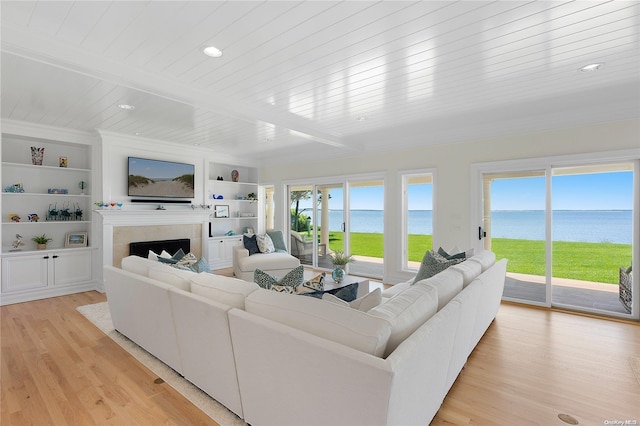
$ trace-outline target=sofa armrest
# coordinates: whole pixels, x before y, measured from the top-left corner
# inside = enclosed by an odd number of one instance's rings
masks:
[[[249,257],[249,251],[245,248],[242,246],[235,246],[233,252],[233,257],[234,265],[238,259]]]

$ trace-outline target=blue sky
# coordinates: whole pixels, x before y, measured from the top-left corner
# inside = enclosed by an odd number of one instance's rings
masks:
[[[553,210],[632,210],[632,172],[607,173],[554,176],[552,183],[553,191]],[[493,210],[545,210],[545,185],[543,177],[535,178],[504,179],[494,181],[492,185],[491,204]],[[351,208],[355,210],[382,210],[384,201],[383,188],[379,187],[359,187],[351,189]],[[409,185],[409,210],[432,210],[432,185]],[[330,190],[331,196],[328,207],[333,210],[342,209],[343,189]],[[301,201],[301,208],[311,208],[311,200]]]
[[[194,174],[194,166],[189,164],[162,161],[130,157],[129,162],[129,174],[139,175],[151,178],[173,178],[187,174]]]
[[[554,176],[552,182],[552,206],[554,210],[632,210],[632,172],[607,173]],[[545,210],[545,181],[543,177],[535,178],[505,179],[493,181],[491,195],[491,204],[492,210]]]

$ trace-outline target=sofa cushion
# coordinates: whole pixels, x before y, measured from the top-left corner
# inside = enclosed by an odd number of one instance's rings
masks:
[[[463,288],[463,276],[457,271],[448,269],[430,278],[418,282],[414,286],[420,286],[425,285],[434,287],[437,291],[438,303],[437,311],[441,309],[459,293]]]
[[[482,273],[489,268],[495,264],[496,257],[494,252],[488,250],[484,250],[469,259],[471,261],[478,262],[481,266]]]
[[[450,269],[457,272],[461,274],[463,278],[463,287],[468,286],[473,280],[479,276],[482,271],[481,266],[479,262],[471,261],[467,261],[451,266]]]
[[[437,312],[438,302],[437,291],[434,286],[413,285],[380,305],[368,311],[368,314],[389,321],[392,326],[391,334],[388,341],[384,356],[386,358],[403,341]]]
[[[254,272],[254,282],[260,287],[265,289],[288,293],[292,294],[296,292],[296,288],[302,284],[304,279],[304,266],[300,265],[289,272],[283,277],[279,279],[268,274],[260,269],[256,269]]]
[[[212,274],[203,273],[192,276],[190,288],[192,293],[200,295],[223,304],[241,309],[245,309],[245,298],[250,294],[259,288],[257,284],[245,281],[235,278]]]
[[[272,240],[275,250],[276,251],[283,252],[287,252],[287,248],[285,243],[284,241],[284,237],[282,231],[278,230],[268,230],[266,232]]]
[[[270,254],[259,253],[239,259],[237,265],[240,271],[247,272],[252,272],[256,269],[262,269],[263,271],[284,270],[290,270],[300,265],[300,263],[298,259],[286,253],[278,253],[268,253]]]
[[[148,277],[149,267],[158,263],[138,256],[132,255],[126,257],[121,260],[122,269],[143,276]]]
[[[191,285],[190,280],[196,274],[190,271],[182,270],[174,268],[168,265],[157,262],[150,266],[148,272],[148,277],[160,281],[164,283],[181,289],[185,291],[190,291]]]
[[[255,234],[250,236],[244,235],[243,238],[243,243],[244,247],[248,250],[250,256],[255,254],[260,253],[260,251],[257,242],[257,238]]]
[[[259,316],[312,334],[376,356],[381,356],[384,352],[391,330],[391,325],[386,319],[377,318],[357,310],[313,298],[293,296],[260,289],[248,295],[245,301],[246,311]]]
[[[424,256],[418,272],[413,282],[416,283],[424,279],[429,278],[455,264],[462,262],[465,259],[454,259],[448,260],[436,253],[432,250],[428,250]]]
[[[413,279],[410,280],[405,282],[395,284],[391,287],[383,291],[382,294],[383,299],[391,298],[400,293],[406,289],[410,287],[410,286],[413,282]]]

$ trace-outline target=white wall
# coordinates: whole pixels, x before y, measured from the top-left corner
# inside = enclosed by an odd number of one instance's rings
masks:
[[[206,178],[208,171],[208,159],[204,152],[196,148],[190,149],[186,147],[166,142],[131,137],[114,133],[99,131],[102,141],[102,202],[120,201],[125,203],[124,209],[146,209],[153,208],[148,205],[130,203],[131,197],[127,196],[128,186],[128,164],[127,160],[129,156],[188,163],[195,165],[194,187],[196,196],[190,201],[196,204],[204,204],[206,193]],[[186,205],[178,206],[166,204],[166,209],[185,209]]]
[[[276,216],[276,228],[285,229],[284,182],[302,179],[379,172],[385,173],[385,282],[397,282],[409,276],[400,269],[401,258],[400,254],[401,238],[398,234],[396,224],[400,221],[398,205],[402,205],[398,172],[405,170],[431,168],[436,170],[435,206],[438,210],[434,225],[434,245],[449,248],[456,245],[462,248],[471,246],[477,237],[477,229],[471,225],[470,215],[472,210],[470,167],[473,163],[602,152],[614,150],[633,149],[640,147],[640,119],[623,121],[583,127],[443,145],[428,146],[402,151],[397,150],[315,162],[311,161],[261,169],[260,182],[275,184]]]

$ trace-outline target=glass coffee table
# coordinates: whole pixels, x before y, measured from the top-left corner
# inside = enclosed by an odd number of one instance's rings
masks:
[[[358,287],[357,298],[361,297],[369,293],[369,278],[352,275],[345,275],[341,283],[337,283],[332,279],[330,271],[327,271],[324,281],[324,290],[330,290],[342,287],[355,283],[359,283]],[[322,273],[321,271],[304,270],[304,280],[308,281]]]

